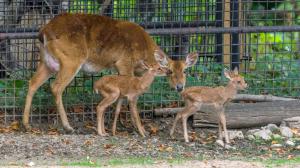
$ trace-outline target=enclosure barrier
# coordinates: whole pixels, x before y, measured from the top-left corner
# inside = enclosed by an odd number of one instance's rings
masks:
[[[146,29],[161,48],[174,59],[182,59],[189,51],[198,51],[200,56],[197,64],[188,70],[187,85],[202,85],[215,86],[224,84],[226,79],[222,77],[222,71],[225,66],[231,68],[238,66],[249,85],[249,89],[243,93],[260,94],[269,94],[286,97],[300,98],[300,12],[299,8],[300,4],[296,1],[288,1],[276,0],[272,1],[228,0],[134,0],[113,0],[109,1],[83,0],[5,0],[0,2],[0,124],[8,124],[13,121],[21,118],[28,86],[28,81],[36,69],[39,59],[39,43],[37,39],[38,29],[59,13],[84,13],[103,14],[113,18],[132,21],[137,23]],[[103,75],[115,72],[105,71],[95,75],[79,73],[66,90],[63,98],[70,120],[75,123],[93,121],[95,117],[95,107],[101,98],[97,95],[93,94],[92,87],[93,82]],[[169,87],[166,78],[161,77],[156,79],[149,91],[139,98],[139,105],[144,119],[152,119],[154,108],[170,108],[183,106],[179,95]],[[31,119],[38,123],[47,122],[52,125],[59,122],[49,85],[54,78],[50,78],[40,89],[34,98],[33,103]],[[128,111],[127,105],[122,110]],[[112,107],[107,111],[112,111]]]

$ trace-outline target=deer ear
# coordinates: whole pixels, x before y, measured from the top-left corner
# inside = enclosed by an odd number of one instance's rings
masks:
[[[160,50],[155,50],[154,55],[155,59],[161,67],[168,67],[168,60],[167,55]]]
[[[196,52],[195,52],[188,54],[186,57],[186,62],[185,60],[186,66],[186,67],[190,67],[196,64],[198,57],[198,53]]]
[[[224,71],[224,73],[225,77],[231,80],[230,73],[230,71],[229,70],[225,68]]]
[[[234,69],[234,72],[233,70],[234,75],[238,75],[238,68],[237,65]]]

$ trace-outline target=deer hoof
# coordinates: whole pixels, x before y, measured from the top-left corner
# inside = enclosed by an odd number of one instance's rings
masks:
[[[65,127],[63,128],[68,132],[66,133],[71,133],[71,134],[75,132],[75,130],[70,126]]]
[[[26,131],[26,132],[30,132],[32,129],[32,128],[29,124],[25,124],[27,125],[24,125],[24,127]]]

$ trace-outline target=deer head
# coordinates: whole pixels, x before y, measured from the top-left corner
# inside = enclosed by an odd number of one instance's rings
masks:
[[[185,71],[187,68],[192,66],[196,64],[198,56],[199,55],[195,52],[191,53],[187,55],[185,60],[173,60],[168,57],[164,52],[160,50],[156,50],[154,54],[156,60],[159,64],[162,67],[166,69],[166,74],[169,80],[169,84],[177,91],[180,92],[184,89],[186,82],[186,76]]]
[[[225,77],[229,79],[230,80],[229,83],[230,84],[233,86],[234,86],[234,88],[238,90],[242,90],[246,89],[248,85],[247,84],[244,79],[245,78],[240,75],[239,75],[237,67],[235,67],[234,71],[230,71],[226,69],[225,68],[224,73]]]

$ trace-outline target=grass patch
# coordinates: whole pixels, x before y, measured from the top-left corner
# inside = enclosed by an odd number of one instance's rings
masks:
[[[168,163],[172,165],[179,165],[185,163],[186,161],[193,160],[203,160],[203,156],[201,155],[197,155],[197,156],[189,158],[180,156],[173,158],[162,158],[142,157],[137,157],[119,158],[103,159],[95,161],[92,161],[92,159],[88,160],[84,160],[77,162],[69,162],[61,164],[64,166],[76,166],[81,167],[79,166],[86,167],[96,167],[111,166],[130,165],[151,165],[156,164],[162,162]]]
[[[107,161],[107,165],[113,166],[122,165],[150,165],[155,163],[155,159],[154,161],[151,157],[131,157],[127,158],[116,158],[110,159]]]
[[[77,166],[81,167],[79,166],[86,167],[99,167],[103,166],[101,164],[97,162],[84,161],[81,161],[77,162],[72,162],[64,163],[61,165],[66,166]]]
[[[266,165],[266,167],[270,168],[286,165],[299,165],[300,163],[300,156],[290,159],[283,158],[271,159],[264,161],[263,162],[264,165]]]

